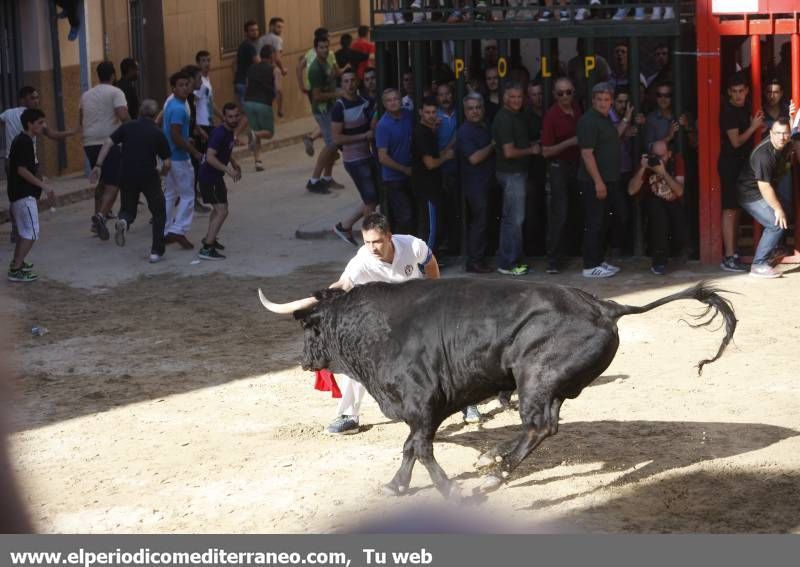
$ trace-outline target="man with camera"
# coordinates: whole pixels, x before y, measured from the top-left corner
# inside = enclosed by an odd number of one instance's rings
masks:
[[[643,155],[638,169],[628,184],[628,194],[634,196],[644,187],[643,199],[648,220],[649,230],[649,243],[652,260],[651,270],[653,274],[661,276],[666,275],[666,267],[670,252],[670,240],[674,250],[679,251],[686,245],[687,225],[681,197],[684,191],[684,166],[682,158],[678,153],[674,157],[665,140],[658,140],[653,143],[650,154]]]

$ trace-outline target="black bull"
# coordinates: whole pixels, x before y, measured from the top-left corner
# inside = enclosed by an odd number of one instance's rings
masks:
[[[733,336],[737,321],[729,301],[716,293],[720,291],[702,283],[640,307],[622,305],[573,288],[515,281],[472,279],[445,279],[441,280],[417,280],[399,284],[373,283],[356,287],[349,292],[329,289],[315,293],[317,305],[293,312],[306,331],[302,367],[308,370],[330,369],[350,376],[364,385],[387,417],[404,421],[410,427],[401,466],[387,488],[400,495],[407,490],[416,459],[426,467],[437,489],[447,497],[455,487],[433,456],[433,440],[438,427],[451,414],[506,390],[517,389],[523,430],[518,437],[487,451],[479,460],[479,466],[491,465],[481,489],[485,491],[497,488],[532,450],[558,430],[559,411],[564,399],[575,397],[611,364],[619,344],[617,321],[622,316],[642,313],[679,299],[694,299],[708,306],[695,326],[707,325],[721,314],[727,329],[715,357],[699,362],[698,369],[720,357]]]

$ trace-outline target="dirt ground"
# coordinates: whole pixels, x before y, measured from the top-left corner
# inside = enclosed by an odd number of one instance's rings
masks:
[[[386,420],[372,400],[366,401],[361,434],[335,439],[322,433],[335,411],[335,400],[311,388],[312,376],[298,367],[302,338],[298,323],[269,314],[259,306],[255,291],[260,285],[275,301],[287,300],[335,281],[341,266],[330,263],[272,278],[234,277],[218,273],[194,277],[163,275],[140,278],[109,289],[82,289],[50,281],[11,290],[16,337],[25,337],[33,323],[52,329],[43,337],[23,339],[17,351],[12,447],[16,471],[38,529],[45,532],[324,532],[347,529],[379,514],[442,504],[422,466],[415,468],[411,494],[400,499],[383,495],[381,487],[397,469],[407,426]],[[740,324],[730,351],[698,378],[693,365],[714,352],[723,333],[691,329],[679,320],[699,307],[687,302],[674,303],[645,315],[625,317],[620,323],[621,347],[610,369],[578,398],[563,405],[561,431],[533,453],[504,487],[484,501],[468,502],[466,515],[487,529],[522,531],[551,529],[608,532],[800,532],[800,401],[796,347],[800,339],[796,299],[798,273],[764,283],[739,276],[720,280],[732,295]],[[453,416],[440,428],[435,449],[438,460],[468,495],[480,481],[472,463],[483,449],[518,432],[519,416],[492,401],[480,406],[488,419],[481,425],[466,425]],[[638,305],[715,273],[697,267],[663,279],[623,276],[607,282],[590,282],[593,293]],[[576,276],[559,276],[559,283],[588,286]]]

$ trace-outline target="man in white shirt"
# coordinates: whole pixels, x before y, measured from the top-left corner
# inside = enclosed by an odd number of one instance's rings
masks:
[[[91,168],[95,167],[103,143],[122,123],[129,120],[127,100],[123,91],[112,84],[115,78],[115,71],[113,63],[105,61],[97,65],[99,84],[83,93],[80,100],[79,123],[83,130],[83,140],[85,153]],[[97,233],[101,240],[108,240],[110,235],[106,225],[106,220],[119,191],[121,170],[121,154],[119,148],[115,146],[104,159],[100,180],[95,190],[95,213],[92,218],[92,231]]]
[[[268,23],[269,32],[260,38],[257,45],[257,52],[259,52],[264,45],[272,45],[274,52],[274,64],[279,69],[282,76],[286,76],[288,72],[284,65],[282,60],[283,42],[282,33],[284,26],[284,20],[279,17],[272,17]]]
[[[371,213],[365,217],[362,223],[362,233],[364,244],[350,261],[339,280],[329,287],[348,291],[355,286],[373,282],[398,283],[420,278],[439,279],[438,263],[424,241],[410,235],[393,235],[390,229],[388,219],[380,213]],[[336,378],[342,395],[337,412],[338,417],[327,427],[326,432],[330,434],[351,434],[359,432],[359,408],[366,390],[362,384],[340,373]]]

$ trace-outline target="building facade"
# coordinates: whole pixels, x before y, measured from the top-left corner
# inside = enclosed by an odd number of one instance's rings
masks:
[[[83,0],[81,11],[81,36],[75,41],[67,40],[70,26],[66,19],[55,19],[56,9],[53,0],[0,0],[0,26],[9,40],[4,47],[3,59],[12,63],[3,67],[0,77],[0,105],[3,109],[17,105],[16,92],[22,85],[33,85],[41,92],[42,108],[52,129],[71,128],[77,125],[79,100],[82,92],[97,83],[95,68],[100,61],[111,60],[118,69],[121,59],[132,57],[139,61],[141,71],[140,96],[163,101],[169,92],[168,75],[193,62],[197,51],[206,50],[212,54],[212,81],[218,106],[233,99],[233,78],[236,50],[243,37],[243,22],[255,19],[265,34],[268,20],[277,15],[285,20],[283,60],[292,71],[302,53],[312,46],[313,30],[325,26],[332,32],[332,47],[337,48],[341,33],[354,33],[358,25],[369,22],[369,0]],[[48,140],[41,143],[40,160],[45,175],[51,176],[82,171],[84,164],[81,137],[76,135],[61,145]],[[299,118],[310,113],[307,99],[300,91],[291,72],[284,82],[284,120]]]

